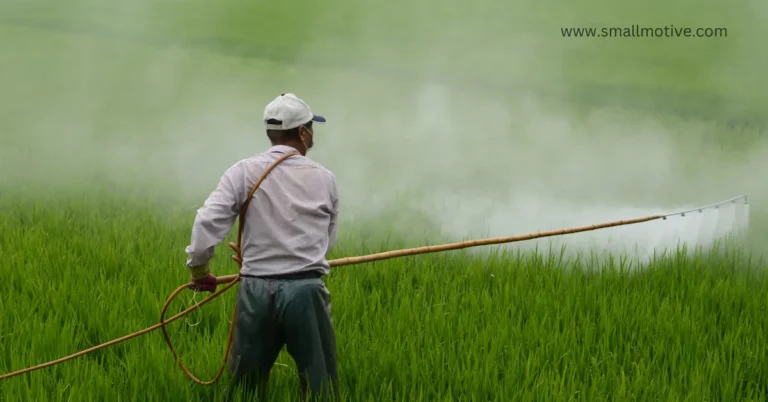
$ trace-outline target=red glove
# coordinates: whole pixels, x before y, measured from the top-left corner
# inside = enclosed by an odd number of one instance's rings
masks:
[[[214,293],[217,287],[217,281],[215,276],[209,273],[205,278],[195,279],[189,284],[189,288],[196,292],[209,292]]]

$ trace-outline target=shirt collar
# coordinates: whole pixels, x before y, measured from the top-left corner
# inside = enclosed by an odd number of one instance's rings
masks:
[[[270,147],[267,152],[270,153],[279,153],[283,154],[291,152],[297,152],[299,151],[295,148],[290,146],[284,145],[277,145]]]

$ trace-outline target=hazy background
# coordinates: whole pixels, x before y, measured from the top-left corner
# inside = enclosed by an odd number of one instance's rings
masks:
[[[114,194],[142,194],[190,209],[189,220],[228,166],[269,147],[261,121],[264,105],[281,92],[294,91],[329,121],[316,129],[316,147],[309,155],[338,175],[345,226],[366,238],[385,232],[417,244],[438,243],[437,233],[454,239],[521,234],[692,208],[743,194],[749,195],[753,228],[764,223],[768,153],[763,117],[768,109],[764,76],[768,58],[762,50],[768,6],[758,1],[700,2],[661,0],[635,4],[601,1],[477,1],[388,2],[304,0],[297,3],[226,1],[135,1],[0,1],[0,174],[3,192],[27,190],[89,196],[94,180]],[[658,222],[561,239],[606,245],[611,235],[646,246],[675,240],[671,233],[698,240],[700,226],[723,224],[731,212],[708,212],[690,220]],[[727,27],[728,38],[562,38],[560,27],[624,27],[636,24],[648,27]],[[762,252],[763,230],[753,232],[753,245]]]

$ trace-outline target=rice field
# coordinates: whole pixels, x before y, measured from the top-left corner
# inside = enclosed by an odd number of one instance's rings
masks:
[[[765,56],[759,51],[767,8],[758,2],[702,2],[694,11],[684,0],[633,4],[589,0],[581,3],[488,1],[475,8],[459,2],[397,1],[386,3],[301,0],[297,3],[169,1],[101,2],[86,0],[0,2],[0,375],[65,356],[155,324],[168,294],[189,279],[183,263],[195,212],[229,165],[269,147],[260,122],[263,106],[279,92],[294,91],[329,121],[317,130],[312,157],[336,173],[342,198],[340,238],[329,259],[466,239],[524,234],[682,210],[746,193],[751,201],[748,234],[706,249],[696,243],[721,230],[729,212],[712,209],[690,218],[694,224],[655,222],[558,239],[438,253],[335,268],[326,283],[332,294],[343,399],[350,401],[767,401],[768,283],[763,256],[768,233],[763,172],[767,171]],[[192,383],[179,368],[158,331],[59,365],[0,381],[0,401],[224,401],[229,376],[209,388]],[[235,297],[232,290],[169,327],[183,362],[203,381],[214,377],[221,363]],[[563,39],[560,27],[630,26],[728,27],[727,38]],[[618,237],[654,245],[673,232],[693,241],[641,264],[633,256],[603,254]],[[269,400],[295,400],[298,384],[294,363],[284,350],[272,371]],[[235,239],[235,227],[211,263],[216,276],[237,273],[227,242]],[[186,291],[171,305],[169,316],[202,299]]]

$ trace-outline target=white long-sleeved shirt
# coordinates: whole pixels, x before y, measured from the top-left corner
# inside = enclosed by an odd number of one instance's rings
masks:
[[[294,273],[312,270],[317,270],[326,275],[331,271],[325,256],[336,242],[338,207],[338,190],[335,177],[331,172],[316,162],[298,154],[285,159],[270,172],[255,193],[246,212],[241,254],[243,259],[241,274],[257,276]],[[216,188],[198,211],[193,225],[190,245],[186,247],[187,267],[198,267],[207,264],[214,254],[214,247],[220,244],[231,229],[237,218],[248,194],[268,165],[284,154],[296,150],[287,146],[273,146],[265,152],[238,162],[225,172]]]

